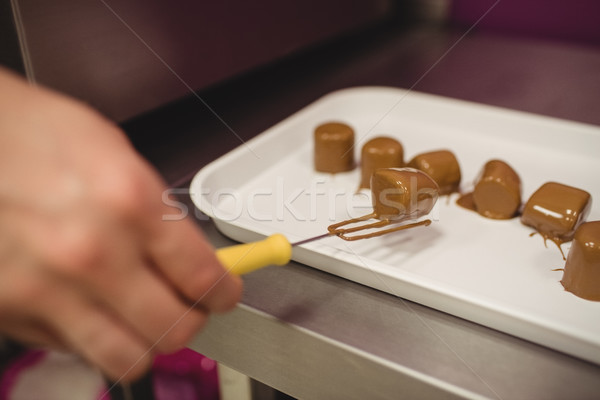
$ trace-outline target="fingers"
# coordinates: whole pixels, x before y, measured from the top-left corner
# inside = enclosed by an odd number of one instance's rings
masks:
[[[23,341],[48,345],[66,343],[69,349],[82,354],[92,362],[116,374],[124,374],[124,364],[137,362],[143,348],[150,358],[154,352],[168,352],[181,348],[204,326],[207,316],[205,309],[191,307],[165,278],[148,264],[133,234],[122,227],[106,232],[78,227],[61,228],[54,226],[53,240],[44,240],[45,247],[36,246],[38,258],[30,259],[29,266],[24,267],[23,262],[4,272],[12,279],[0,281],[0,305],[5,304],[5,309],[21,313],[33,321],[43,321],[45,326],[50,326],[60,340],[54,340],[38,326],[29,326],[19,321],[8,334]],[[113,359],[110,352],[118,354],[124,348],[131,350],[137,358],[133,360],[134,356]],[[97,335],[105,329],[110,335]],[[0,314],[0,322],[7,320]],[[108,358],[102,358],[105,352]]]
[[[114,380],[134,380],[140,376],[149,369],[154,354],[150,345],[102,307],[73,292],[66,292],[59,296],[55,295],[46,300],[40,310],[45,313],[49,325],[60,335],[62,340],[70,350],[80,354],[91,363],[98,366],[108,377]]]
[[[2,316],[2,324],[0,327],[0,331],[2,334],[15,339],[24,344],[31,347],[37,347],[50,348],[58,350],[68,350],[64,343],[46,324],[39,321],[33,321],[29,318],[22,316],[12,317]]]
[[[106,174],[106,170],[96,181],[98,190],[94,197],[103,199],[103,205],[108,206],[118,219],[138,229],[137,233],[141,239],[141,251],[148,256],[150,262],[173,286],[189,302],[203,307],[210,312],[221,312],[229,310],[240,300],[242,283],[239,277],[228,275],[216,258],[214,251],[195,224],[188,218],[175,221],[163,220],[164,216],[172,213],[172,209],[163,203],[163,193],[167,188],[154,170],[136,156],[128,159],[127,164],[131,174],[125,175],[109,167],[112,173]]]
[[[78,275],[62,276],[51,274],[31,276],[20,270],[13,275],[20,290],[7,288],[1,297],[13,289],[14,293],[9,301],[22,304],[18,312],[0,312],[0,331],[25,343],[65,349],[79,353],[91,363],[97,365],[113,379],[134,379],[139,376],[148,368],[154,353],[172,351],[185,345],[207,320],[206,312],[202,309],[190,307],[181,300],[177,293],[149,268],[140,262],[138,266],[127,268],[117,268],[120,272],[104,268],[103,273],[87,275],[96,282],[92,286],[88,280],[80,280],[78,285],[72,285]],[[15,310],[12,306],[3,309]],[[5,298],[1,304],[8,304]]]
[[[149,368],[153,352],[153,347],[128,324],[113,313],[106,306],[92,298],[84,290],[76,290],[66,282],[49,277],[45,280],[35,278],[25,283],[23,275],[17,272],[16,287],[4,287],[3,295],[15,290],[10,299],[3,299],[3,307],[0,314],[0,332],[25,343],[76,352],[92,364],[96,365],[111,378],[132,380],[140,376]],[[9,305],[14,300],[20,304],[19,308]]]
[[[144,164],[134,163],[137,174],[126,176],[113,177],[102,186],[111,190],[104,190],[96,196],[103,199],[103,204],[112,210],[117,219],[138,229],[136,233],[140,238],[140,251],[148,257],[150,263],[188,302],[202,307],[209,312],[221,312],[229,310],[238,302],[241,295],[242,284],[240,279],[227,273],[217,260],[213,250],[195,224],[189,218],[175,221],[163,220],[163,216],[168,215],[173,211],[162,202],[163,192],[166,188],[156,174]]]
[[[97,227],[102,225],[96,222],[96,229],[91,230],[84,226],[55,229],[54,237],[57,241],[47,241],[40,262],[52,262],[48,265],[49,273],[62,283],[71,284],[66,290],[80,290],[95,301],[108,309],[159,351],[166,352],[178,349],[187,343],[195,333],[201,329],[207,320],[206,309],[192,307],[182,298],[178,291],[164,276],[151,266],[139,245],[137,236],[119,223],[115,222],[107,225],[104,229]]]
[[[158,268],[181,292],[192,303],[203,307],[212,312],[223,312],[231,309],[240,299],[242,287],[240,278],[229,274],[217,260],[212,247],[205,239],[198,229],[189,220],[171,221],[161,221],[157,222],[153,228],[147,251]]]
[[[92,293],[103,301],[121,319],[129,324],[148,343],[159,352],[170,352],[180,348],[190,341],[194,334],[201,330],[208,318],[205,309],[192,307],[182,300],[178,293],[150,268],[139,262],[140,267],[124,269],[119,273],[111,274],[112,278],[108,280],[103,276],[98,277],[93,290],[99,293]]]
[[[146,252],[156,267],[190,303],[204,308],[210,312],[222,312],[227,311],[234,307],[240,299],[242,290],[242,283],[241,279],[228,273],[217,259],[213,249],[199,229],[190,218],[175,220],[166,220],[162,218],[173,211],[162,200],[165,186],[157,185],[149,197],[160,201],[147,205],[146,217],[151,214],[152,218],[145,218],[144,246]]]

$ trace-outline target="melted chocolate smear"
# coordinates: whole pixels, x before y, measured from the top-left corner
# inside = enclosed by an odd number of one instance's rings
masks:
[[[331,225],[327,228],[329,233],[337,236],[346,241],[352,241],[376,237],[401,230],[409,229],[419,226],[427,226],[431,224],[431,220],[425,220],[413,223],[409,223],[392,228],[381,230],[367,234],[350,236],[347,235],[363,230],[381,228],[386,226],[407,221],[404,219],[394,220],[384,219],[368,224],[350,228],[340,228],[342,226],[380,217],[376,213],[372,213],[357,218],[351,219],[334,224]]]
[[[476,211],[476,209],[473,197],[473,192],[468,192],[470,193],[463,194],[456,200],[456,204],[468,210],[477,212]]]
[[[529,237],[532,237],[536,235],[536,234],[540,234],[542,236],[544,243],[545,247],[548,248],[547,244],[547,240],[549,240],[553,242],[558,248],[561,254],[562,258],[566,261],[566,258],[561,246],[561,245],[566,242],[562,240],[557,238],[553,238],[540,232],[536,231],[535,231],[531,233],[530,232]]]

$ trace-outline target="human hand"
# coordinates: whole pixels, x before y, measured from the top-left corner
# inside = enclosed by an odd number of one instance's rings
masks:
[[[163,221],[162,216],[169,213],[169,208],[160,200],[165,187],[156,173],[134,150],[120,129],[84,105],[52,91],[30,86],[21,79],[0,68],[0,333],[26,343],[57,348],[77,352],[114,380],[132,380],[148,370],[155,352],[170,352],[186,344],[205,323],[210,312],[223,312],[232,308],[241,296],[241,280],[229,275],[218,262],[211,247],[191,220]]]

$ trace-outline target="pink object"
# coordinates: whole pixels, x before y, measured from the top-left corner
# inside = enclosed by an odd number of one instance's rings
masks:
[[[158,400],[219,400],[219,387],[216,363],[215,361],[188,349],[183,349],[173,354],[157,356],[152,369],[154,397]],[[0,400],[11,400],[13,391],[17,382],[21,377],[44,361],[48,353],[40,350],[29,350],[19,357],[8,367],[0,377]],[[110,395],[105,389],[95,398],[105,400],[110,400]]]
[[[33,351],[29,351],[25,353],[14,362],[0,377],[0,400],[10,400],[10,394],[20,374],[24,371],[36,365],[45,357],[46,353],[40,350]]]
[[[185,400],[219,400],[219,391],[217,370],[215,361],[208,358],[189,349],[184,349],[170,355],[160,355],[156,357],[153,368],[153,381],[155,398],[158,400],[168,400],[172,399]]]

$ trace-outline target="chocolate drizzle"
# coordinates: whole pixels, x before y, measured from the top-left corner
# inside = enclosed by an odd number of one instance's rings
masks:
[[[352,241],[380,236],[401,230],[413,228],[419,226],[427,226],[431,224],[431,220],[428,219],[395,227],[389,229],[381,230],[366,234],[351,236],[347,235],[362,230],[378,228],[402,222],[402,220],[395,221],[386,219],[373,223],[357,227],[341,229],[340,227],[344,225],[351,224],[363,221],[367,219],[376,218],[375,212],[365,216],[352,219],[335,224],[328,227],[329,232],[347,241]]]
[[[431,220],[425,220],[413,222],[392,228],[381,230],[366,234],[349,236],[349,234],[364,230],[382,228],[389,225],[401,223],[417,219],[428,214],[436,203],[438,196],[438,186],[428,175],[421,171],[411,168],[388,168],[376,170],[371,179],[372,201],[374,212],[360,217],[333,224],[328,227],[329,232],[345,240],[356,240],[369,238],[419,226],[426,226],[430,224]],[[344,226],[365,221],[378,218],[378,221],[350,228],[341,228]]]
[[[529,234],[530,237],[532,237],[539,233],[542,237],[544,241],[544,245],[547,249],[547,240],[551,240],[558,248],[560,252],[563,259],[564,260],[566,260],[566,258],[563,251],[561,246],[565,241],[559,239],[555,237],[551,237],[546,234],[543,234],[539,232],[536,231]]]

